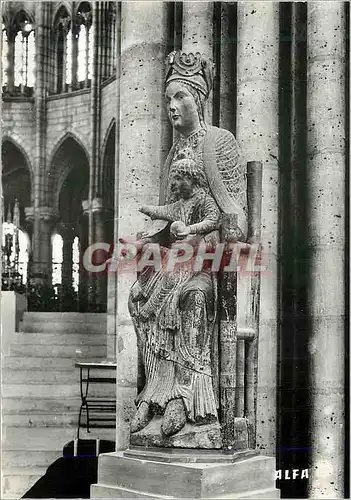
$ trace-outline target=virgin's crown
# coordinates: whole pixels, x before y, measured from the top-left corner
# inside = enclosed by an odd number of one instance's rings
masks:
[[[213,77],[212,72],[212,65],[200,52],[192,53],[185,53],[181,51],[174,51],[167,56],[168,70],[166,80],[166,84],[168,84],[172,81],[177,80],[183,81],[190,84],[203,94],[207,98],[209,95],[212,88],[212,81]]]

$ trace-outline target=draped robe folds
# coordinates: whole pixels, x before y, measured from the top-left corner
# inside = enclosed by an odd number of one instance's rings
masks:
[[[217,277],[207,268],[195,273],[189,264],[180,265],[169,277],[163,271],[153,272],[148,267],[143,270],[131,290],[129,301],[129,308],[137,336],[138,346],[145,372],[145,386],[136,399],[137,406],[144,401],[149,403],[154,413],[163,414],[167,404],[171,399],[182,398],[188,421],[200,424],[217,420],[218,394],[218,346],[216,314],[217,308]],[[192,147],[197,162],[201,163],[207,177],[210,197],[213,203],[212,209],[218,212],[233,210],[240,214],[239,220],[244,221],[240,227],[245,233],[245,206],[238,201],[231,200],[227,194],[220,199],[212,195],[222,193],[226,188],[218,171],[220,166],[216,164],[221,152],[216,149],[216,144],[224,145],[223,165],[228,164],[228,149],[236,154],[230,160],[234,163],[238,161],[238,149],[234,137],[227,131],[210,127],[208,131],[202,130],[200,134],[185,140],[178,140],[172,148],[165,165],[164,174],[167,178],[171,164],[177,153],[184,147]],[[194,209],[185,214],[183,222],[187,225],[199,223],[204,215],[203,207],[206,203],[200,196]],[[201,241],[212,248],[219,242],[219,234],[217,230],[204,234],[198,235],[197,244]],[[141,317],[140,311],[154,300],[153,313],[146,319]],[[172,203],[172,195],[166,182],[163,195],[161,192],[161,202]],[[165,259],[170,249],[163,247],[162,252]],[[217,172],[211,172],[215,168]]]

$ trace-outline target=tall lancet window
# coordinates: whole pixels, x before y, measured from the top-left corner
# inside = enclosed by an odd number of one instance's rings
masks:
[[[54,24],[55,40],[55,66],[56,88],[56,92],[60,93],[64,92],[66,88],[66,84],[71,82],[72,78],[72,45],[71,24],[71,20],[65,7],[61,7],[56,15]]]
[[[80,29],[78,41],[78,81],[85,81],[86,77],[86,64],[87,42],[87,37],[86,28],[84,24],[80,25]]]
[[[84,86],[88,86],[88,82],[91,78],[93,59],[93,37],[94,35],[92,23],[92,13],[90,4],[87,2],[82,2],[77,9],[77,16],[78,50],[78,65],[77,80],[79,83],[83,82]]]
[[[29,88],[34,86],[35,76],[35,42],[34,31],[32,31],[28,36],[27,42],[28,44],[27,61],[26,68],[27,76],[27,80],[26,84]]]
[[[35,68],[35,45],[34,24],[24,12],[20,12],[16,16],[14,24],[16,32],[15,37],[14,66],[14,83],[16,87],[20,87],[23,92],[26,87],[32,88],[34,86]]]
[[[63,251],[63,237],[59,234],[55,234],[52,238],[52,280],[53,286],[57,285],[62,284],[62,273]]]
[[[116,50],[117,49],[116,44],[116,15],[117,17],[116,8],[116,2],[109,2],[109,65],[110,69],[109,74],[112,75],[116,72]]]
[[[77,292],[79,287],[79,265],[80,257],[79,238],[75,237],[73,242],[72,249],[72,281],[74,290]]]
[[[90,81],[92,77],[93,65],[93,61],[94,57],[93,56],[93,51],[94,27],[92,24],[89,30],[88,41],[88,78]]]
[[[3,22],[2,27],[2,84],[1,82],[2,87],[6,86],[7,84],[7,80],[8,58],[8,39],[6,27]]]
[[[73,36],[71,30],[69,30],[66,36],[66,52],[65,56],[66,66],[66,76],[65,83],[69,85],[72,83],[72,40]]]

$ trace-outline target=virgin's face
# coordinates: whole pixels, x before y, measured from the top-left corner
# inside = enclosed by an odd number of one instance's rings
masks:
[[[199,119],[197,107],[194,98],[187,88],[178,82],[175,81],[170,83],[167,87],[165,95],[167,110],[169,118],[174,128],[180,132],[190,132],[198,127],[199,123]]]

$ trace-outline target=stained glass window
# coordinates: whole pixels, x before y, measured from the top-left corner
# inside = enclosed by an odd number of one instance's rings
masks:
[[[86,28],[84,24],[82,24],[80,28],[80,30],[78,40],[78,81],[84,81],[86,78],[86,64],[87,42],[87,32]]]
[[[52,238],[52,282],[54,286],[62,283],[62,273],[63,251],[63,237],[59,234],[55,234]]]
[[[2,24],[2,86],[6,86],[7,82],[7,78],[8,58],[8,41],[6,28],[4,24]]]
[[[78,291],[79,285],[79,261],[80,257],[79,242],[79,238],[75,237],[72,247],[72,277],[73,287],[75,291]]]
[[[15,86],[34,87],[35,71],[35,37],[32,23],[27,19],[23,18],[24,14],[22,14],[17,21],[18,31],[15,37],[14,69],[14,82]]]
[[[78,65],[77,82],[87,82],[87,80],[91,78],[93,55],[93,37],[94,35],[92,23],[92,13],[90,4],[88,2],[84,2],[79,5],[77,12],[77,17],[80,26],[77,28],[78,38],[77,42],[78,44]]]
[[[65,83],[70,84],[72,83],[72,34],[71,30],[69,30],[66,37],[66,58],[65,56],[66,62],[66,79]]]

